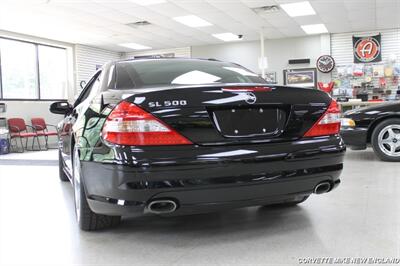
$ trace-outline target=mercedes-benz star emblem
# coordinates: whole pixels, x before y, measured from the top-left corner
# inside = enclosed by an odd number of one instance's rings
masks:
[[[249,92],[246,93],[247,97],[246,100],[245,98],[246,103],[250,104],[254,104],[255,103],[257,99],[255,95],[253,94],[255,93]]]

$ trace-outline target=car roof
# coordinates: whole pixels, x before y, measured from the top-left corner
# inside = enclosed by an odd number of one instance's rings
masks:
[[[213,58],[198,58],[180,57],[150,57],[146,58],[142,57],[139,57],[137,58],[120,59],[112,61],[113,63],[126,62],[144,61],[148,61],[167,60],[179,60],[198,61],[207,61],[224,62]]]

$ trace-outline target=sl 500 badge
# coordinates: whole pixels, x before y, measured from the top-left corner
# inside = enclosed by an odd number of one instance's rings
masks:
[[[149,107],[164,107],[179,106],[183,106],[187,105],[187,101],[185,100],[166,100],[168,101],[158,102],[159,101],[154,102],[150,102],[148,103]]]

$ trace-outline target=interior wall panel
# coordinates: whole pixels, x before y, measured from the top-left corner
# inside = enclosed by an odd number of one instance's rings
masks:
[[[109,61],[121,59],[122,53],[101,49],[89,46],[81,45],[75,45],[75,58],[76,84],[77,92],[81,91],[80,90],[80,85],[79,85],[81,81],[88,81],[93,75],[96,71],[96,67],[100,66]]]

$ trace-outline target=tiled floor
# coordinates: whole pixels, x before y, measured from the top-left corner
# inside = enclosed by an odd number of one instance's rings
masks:
[[[377,160],[371,150],[360,152],[349,151],[346,156],[345,166],[340,187],[332,193],[314,196],[298,207],[284,209],[272,208],[247,208],[211,214],[169,218],[147,217],[124,219],[122,225],[115,229],[92,233],[78,231],[73,210],[73,192],[70,184],[58,182],[57,152],[53,150],[48,152],[11,155],[0,158],[0,265],[21,264],[54,265],[71,263],[97,265],[152,265],[156,264],[181,265],[258,265],[297,264],[299,258],[316,257],[400,257],[400,163],[388,163]],[[27,165],[19,164],[23,160],[27,160]],[[52,162],[44,164],[39,161]]]
[[[23,159],[32,160],[56,160],[58,159],[57,155],[58,153],[57,149],[50,149],[46,151],[39,151],[41,152],[35,151],[26,151],[23,153],[11,153],[3,155],[0,156],[0,162],[6,160],[25,160]]]

